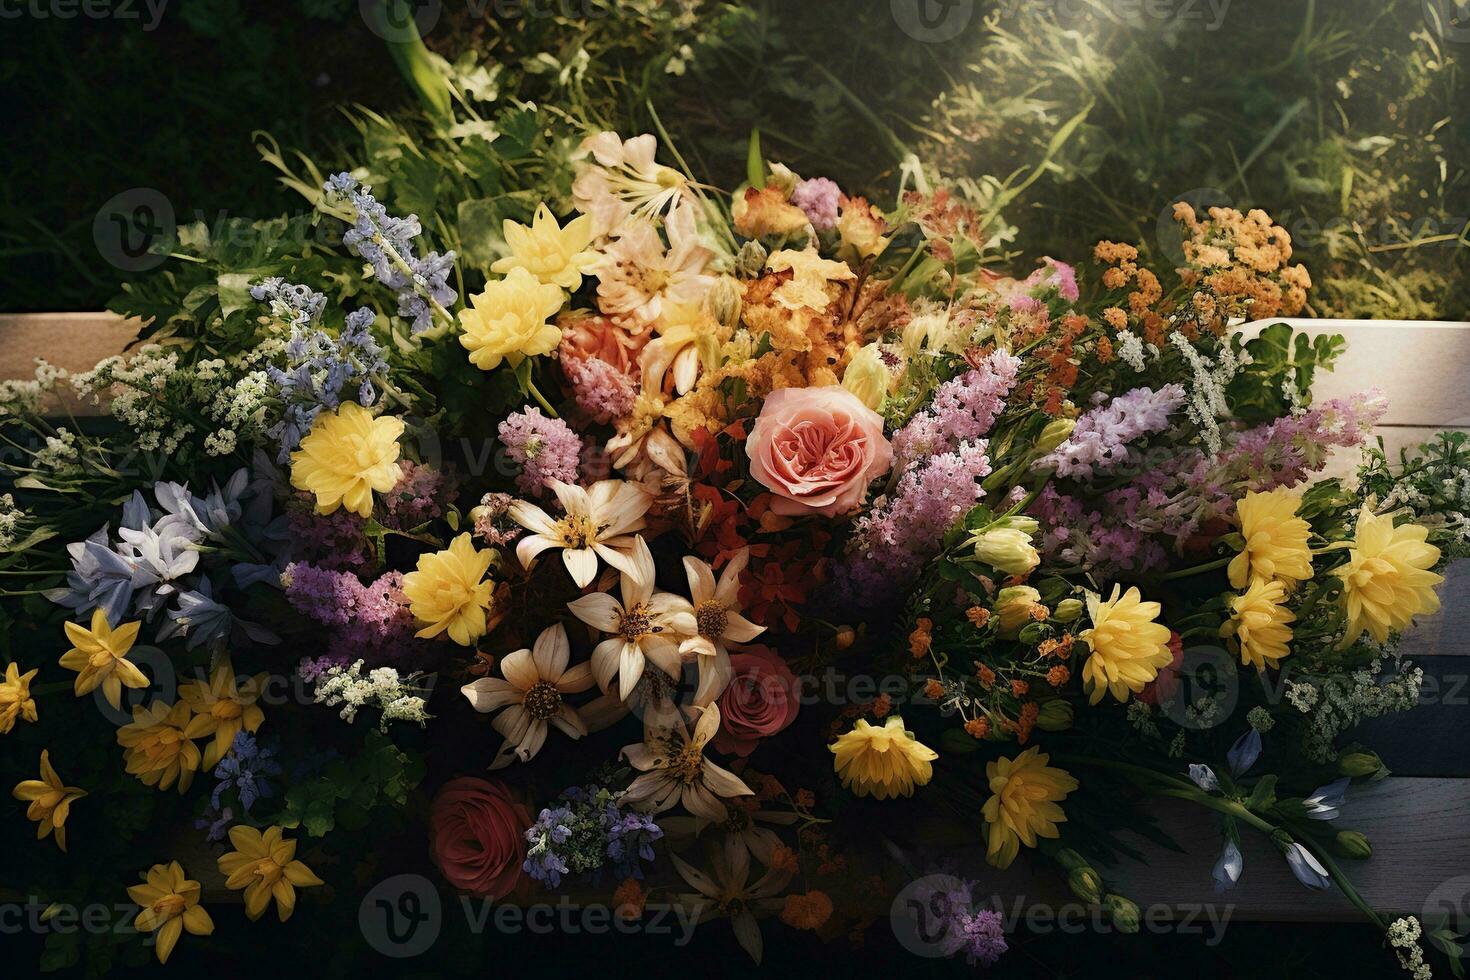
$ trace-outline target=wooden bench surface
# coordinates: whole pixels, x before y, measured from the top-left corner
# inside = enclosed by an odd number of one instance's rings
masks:
[[[1470,704],[1470,659],[1458,645],[1470,624],[1470,561],[1451,567],[1443,596],[1444,611],[1416,628],[1405,640],[1404,654],[1424,666],[1436,686],[1425,707],[1368,725],[1366,739],[1396,772],[1421,774],[1395,776],[1351,791],[1340,825],[1365,832],[1374,845],[1370,862],[1344,862],[1366,900],[1379,910],[1420,914],[1429,901],[1465,885],[1447,899],[1462,908],[1470,891],[1470,777],[1470,728],[1464,708]],[[1470,323],[1317,320],[1290,320],[1294,326],[1314,332],[1343,334],[1349,345],[1334,371],[1320,375],[1314,387],[1317,399],[1344,396],[1377,385],[1391,402],[1379,431],[1391,456],[1448,428],[1470,430],[1470,390],[1463,377],[1470,360]],[[1210,873],[1220,847],[1212,813],[1179,801],[1165,801],[1158,806],[1159,823],[1185,849],[1182,854],[1143,844],[1147,863],[1129,862],[1105,872],[1113,886],[1145,908],[1168,909],[1180,919],[1204,906],[1237,919],[1296,920],[1356,920],[1360,916],[1338,892],[1313,893],[1294,881],[1274,847],[1257,833],[1244,834],[1245,871],[1237,888],[1219,897],[1212,890]],[[29,377],[38,356],[70,371],[86,370],[104,357],[121,352],[134,337],[137,324],[106,313],[0,314],[0,378]],[[985,866],[979,840],[953,842],[963,873],[980,881],[979,892],[1055,905],[1069,899],[1053,874],[1029,875],[1021,862],[1003,874]],[[1332,475],[1349,475],[1356,461],[1337,456],[1328,467]],[[82,414],[97,410],[73,404]]]

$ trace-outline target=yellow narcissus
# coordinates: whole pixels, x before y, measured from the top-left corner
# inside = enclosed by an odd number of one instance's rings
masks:
[[[189,703],[182,701],[170,706],[154,700],[147,708],[138,705],[133,708],[133,721],[117,730],[116,739],[125,751],[126,772],[137,776],[144,784],[166,790],[177,782],[179,793],[186,792],[201,764],[201,753],[193,740],[205,736],[210,730],[208,717],[193,715]]]
[[[295,889],[319,886],[324,883],[303,862],[295,858],[297,842],[283,839],[282,827],[270,826],[264,832],[244,825],[236,825],[229,829],[229,838],[234,850],[218,858],[218,871],[226,876],[226,888],[243,891],[247,917],[253,921],[259,919],[274,898],[280,922],[288,920],[293,912],[296,901]]]
[[[1116,584],[1110,598],[1104,602],[1096,593],[1088,593],[1087,602],[1092,626],[1078,635],[1089,647],[1089,653],[1083,667],[1083,679],[1088,690],[1090,703],[1097,704],[1108,691],[1120,702],[1128,701],[1130,693],[1137,693],[1157,676],[1159,668],[1172,662],[1172,654],[1168,646],[1170,628],[1155,621],[1161,612],[1159,603],[1142,601],[1140,591],[1134,586],[1121,594]]]
[[[79,672],[73,685],[76,696],[88,694],[100,685],[110,705],[115,708],[120,707],[121,688],[125,686],[134,689],[146,688],[149,682],[146,676],[127,658],[141,627],[141,622],[124,623],[115,629],[111,627],[101,607],[93,610],[89,628],[70,622],[64,624],[65,633],[74,646],[59,659],[60,667]]]
[[[1064,770],[1047,766],[1049,756],[1041,753],[1038,747],[1032,747],[1013,759],[1001,758],[987,764],[987,776],[991,797],[983,804],[984,832],[987,842],[986,862],[1001,869],[1008,868],[1019,852],[1020,844],[1035,847],[1037,838],[1057,838],[1059,834],[1056,825],[1067,820],[1059,803],[1080,784]]]
[[[493,582],[484,578],[493,558],[493,551],[474,549],[470,533],[466,532],[456,537],[446,550],[420,556],[415,570],[404,577],[402,590],[416,619],[425,626],[415,634],[425,639],[447,632],[451,640],[462,646],[470,646],[487,632],[487,612],[492,602]]]
[[[263,672],[250,677],[238,679],[228,658],[217,665],[208,681],[199,678],[179,685],[179,695],[199,717],[205,719],[206,733],[215,736],[203,754],[203,769],[212,768],[229,750],[240,731],[255,733],[264,720],[263,712],[257,703],[269,676]]]
[[[199,882],[188,879],[179,863],[174,861],[167,865],[155,864],[144,875],[145,884],[130,886],[127,890],[130,899],[141,908],[135,920],[135,926],[139,931],[156,932],[155,950],[158,961],[165,964],[183,930],[198,936],[210,935],[215,930],[211,917],[200,904],[201,888]]]
[[[890,716],[881,728],[870,725],[866,719],[859,719],[852,730],[839,737],[828,747],[834,754],[834,769],[845,787],[858,796],[873,796],[880,800],[898,796],[911,796],[915,786],[926,785],[932,777],[932,762],[939,755],[907,732],[900,716]]]
[[[3,679],[0,679],[0,734],[8,734],[13,728],[18,718],[33,723],[39,720],[36,703],[30,692],[30,683],[37,673],[38,669],[32,669],[21,675],[18,665],[13,661],[6,666]]]
[[[364,518],[370,517],[373,509],[373,492],[386,493],[396,485],[400,478],[398,441],[405,427],[401,419],[389,416],[374,418],[369,410],[353,402],[343,402],[336,412],[321,412],[291,458],[290,480],[293,488],[314,494],[318,513],[326,515],[343,508]]]
[[[1392,516],[1378,517],[1366,505],[1360,512],[1348,563],[1332,572],[1343,580],[1343,600],[1347,616],[1347,629],[1342,646],[1351,645],[1365,630],[1380,644],[1386,641],[1390,631],[1401,631],[1409,626],[1414,616],[1437,612],[1441,604],[1434,588],[1444,581],[1443,575],[1430,571],[1440,558],[1440,549],[1427,543],[1427,529],[1419,525],[1405,524],[1394,527]]]
[[[503,233],[511,253],[493,263],[490,270],[497,274],[506,274],[518,268],[524,269],[541,282],[574,292],[599,258],[589,247],[594,232],[592,215],[582,215],[560,227],[544,201],[537,208],[530,227],[508,219],[503,222]]]
[[[543,355],[555,350],[561,339],[561,330],[553,323],[546,322],[559,313],[566,295],[560,286],[544,283],[524,267],[517,266],[503,279],[487,283],[484,291],[471,299],[471,307],[460,312],[462,332],[459,343],[469,351],[469,359],[475,366],[487,371],[497,368],[504,359],[514,367],[527,357]]]
[[[1253,576],[1269,580],[1278,579],[1290,584],[1311,578],[1313,573],[1309,543],[1310,527],[1307,521],[1297,516],[1301,495],[1282,487],[1261,493],[1249,492],[1237,504],[1237,514],[1245,543],[1243,550],[1232,559],[1228,567],[1228,578],[1233,589],[1244,589]]]
[[[1231,598],[1229,605],[1233,617],[1220,627],[1220,636],[1233,639],[1238,643],[1242,664],[1255,666],[1258,671],[1279,667],[1279,661],[1288,655],[1293,632],[1289,624],[1297,618],[1285,605],[1285,585],[1281,582],[1255,578],[1246,593]]]
[[[14,787],[13,795],[17,800],[28,802],[27,818],[37,822],[37,839],[43,839],[54,831],[54,838],[61,851],[66,851],[66,831],[65,826],[71,803],[87,795],[86,791],[76,787],[65,785],[51,764],[48,750],[42,750],[40,757],[40,778],[36,780],[23,780]]]

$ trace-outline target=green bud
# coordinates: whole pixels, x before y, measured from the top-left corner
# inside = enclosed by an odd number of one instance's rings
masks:
[[[1055,619],[1063,623],[1070,623],[1079,618],[1085,607],[1081,600],[1074,598],[1067,598],[1058,603],[1053,614]]]
[[[1339,772],[1343,775],[1351,777],[1359,777],[1371,775],[1378,772],[1382,766],[1380,758],[1374,753],[1370,751],[1357,751],[1344,754],[1339,757],[1338,764]]]
[[[1068,877],[1069,886],[1075,895],[1084,902],[1091,904],[1097,903],[1101,900],[1103,885],[1100,875],[1092,868],[1086,865],[1082,865],[1072,869]]]
[[[737,280],[729,276],[721,276],[707,294],[706,303],[711,314],[715,320],[728,330],[734,330],[738,324],[743,305],[742,290]]]
[[[1333,850],[1341,857],[1357,860],[1366,860],[1372,855],[1372,848],[1368,839],[1361,832],[1345,830],[1337,834],[1333,842]]]
[[[1046,454],[1052,452],[1070,437],[1075,426],[1075,420],[1064,418],[1050,420],[1042,430],[1035,447],[1037,454]]]
[[[1037,724],[1042,730],[1050,732],[1059,732],[1067,730],[1072,726],[1074,715],[1072,703],[1064,698],[1055,698],[1041,704],[1037,719]]]
[[[737,274],[742,278],[752,279],[757,278],[763,273],[768,255],[767,250],[758,241],[750,240],[743,245],[737,256],[735,266]]]
[[[1047,626],[1043,623],[1033,621],[1021,629],[1018,637],[1023,644],[1034,645],[1046,639],[1049,633]]]
[[[1078,867],[1088,867],[1088,862],[1085,858],[1072,848],[1062,848],[1055,853],[1054,859],[1063,870],[1070,871]]]
[[[1131,934],[1138,932],[1140,925],[1138,905],[1127,898],[1114,894],[1104,896],[1103,907],[1107,910],[1110,919],[1116,928],[1121,932]]]

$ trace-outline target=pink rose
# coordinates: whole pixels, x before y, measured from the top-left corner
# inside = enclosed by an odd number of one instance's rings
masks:
[[[524,834],[532,822],[526,807],[514,799],[505,783],[474,777],[461,777],[445,784],[433,799],[430,816],[430,845],[434,861],[452,886],[473,895],[498,899],[510,893],[520,881],[527,845]]]
[[[714,739],[715,748],[722,753],[747,756],[754,750],[760,740],[782,731],[794,721],[799,707],[800,682],[777,653],[764,646],[750,646],[739,652],[731,652],[732,680],[717,700],[721,716],[721,726]]]
[[[771,511],[784,517],[817,514],[829,517],[851,510],[864,501],[869,483],[886,472],[892,464],[892,447],[883,434],[883,419],[843,386],[837,385],[815,388],[783,388],[769,393],[746,443],[752,477],[776,495]]]

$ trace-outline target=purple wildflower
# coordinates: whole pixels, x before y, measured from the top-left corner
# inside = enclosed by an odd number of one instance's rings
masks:
[[[898,465],[904,465],[931,455],[956,451],[962,443],[972,443],[986,435],[1005,406],[1004,400],[1015,383],[1021,359],[1005,351],[997,350],[988,355],[980,366],[938,386],[929,408],[917,414],[894,435],[892,442]]]
[[[516,478],[517,488],[523,493],[539,496],[545,494],[548,480],[557,480],[566,483],[576,483],[582,446],[581,439],[563,420],[544,417],[538,408],[528,407],[524,411],[510,415],[499,426],[499,434],[509,456],[521,468]]]
[[[841,192],[837,184],[828,178],[821,177],[800,181],[791,194],[790,202],[804,212],[818,232],[828,231],[836,227],[838,221]]]

